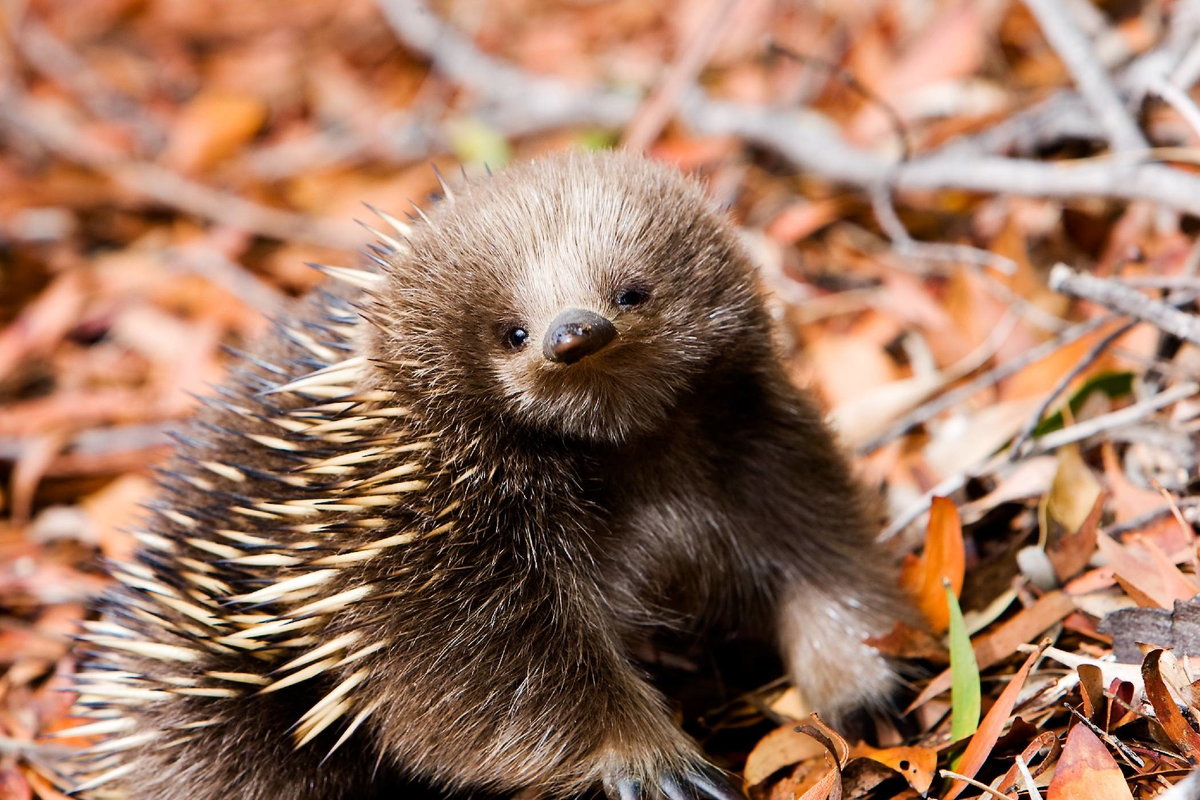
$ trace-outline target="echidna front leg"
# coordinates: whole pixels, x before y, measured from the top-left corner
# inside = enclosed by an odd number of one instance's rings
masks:
[[[356,687],[362,707],[374,709],[365,724],[388,761],[433,783],[457,789],[484,787],[506,792],[527,791],[545,798],[579,797],[601,784],[612,800],[738,797],[671,718],[660,695],[644,680],[625,654],[614,618],[593,577],[580,572],[587,560],[574,553],[560,560],[546,553],[555,547],[549,544],[538,556],[538,568],[494,583],[481,574],[472,585],[494,586],[499,595],[463,597],[462,589],[434,604],[413,595],[392,599],[397,640],[406,643],[405,651],[381,652],[353,665],[368,677]],[[479,610],[487,611],[487,625],[480,622]]]

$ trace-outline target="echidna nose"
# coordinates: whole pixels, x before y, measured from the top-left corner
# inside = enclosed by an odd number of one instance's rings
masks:
[[[598,314],[584,309],[571,308],[563,311],[549,324],[543,344],[543,353],[546,359],[557,362],[573,363],[586,356],[596,353],[610,343],[617,336],[617,330],[609,320]]]

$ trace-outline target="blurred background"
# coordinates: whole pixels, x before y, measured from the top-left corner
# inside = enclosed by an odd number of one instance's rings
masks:
[[[1026,793],[1086,755],[1063,703],[1084,707],[1105,762],[1049,797],[1084,797],[1100,770],[1128,795],[1148,796],[1187,772],[1193,739],[1156,721],[1166,689],[1103,665],[1115,651],[1136,662],[1147,618],[1120,623],[1119,610],[1157,612],[1159,624],[1196,593],[1193,509],[1196,336],[1167,310],[1195,306],[1200,185],[1197,164],[1200,3],[1189,0],[381,0],[10,0],[0,5],[0,654],[0,799],[62,796],[41,768],[44,734],[69,725],[63,678],[75,668],[69,638],[106,582],[100,561],[125,558],[171,427],[222,374],[232,348],[243,348],[323,276],[304,262],[356,265],[374,219],[364,202],[402,216],[438,190],[434,171],[477,173],[557,149],[628,147],[702,177],[712,197],[740,222],[773,300],[793,377],[819,394],[866,479],[885,492],[891,521],[883,535],[914,557],[905,574],[931,611],[932,635],[900,630],[886,649],[912,663],[920,705],[899,722],[878,718],[869,737],[886,755],[860,750],[831,767],[823,747],[785,725],[808,711],[780,686],[732,699],[713,693],[693,731],[702,737],[731,727],[753,733],[720,742],[722,764],[741,770],[756,797],[798,797],[839,773],[846,796],[917,797],[962,750],[953,748],[948,684],[929,683],[949,663],[942,576],[955,585],[982,670],[1009,676],[1024,656],[1016,650],[1049,632],[1062,659],[1040,658],[1019,700],[998,698],[1006,682],[983,678],[984,712],[997,708],[996,735],[970,755],[981,780]],[[924,513],[943,494],[958,508],[952,524]],[[1081,689],[1080,666],[1094,666],[1105,695]],[[1013,754],[1041,762],[1018,789]],[[1193,655],[1176,639],[1148,643]],[[1129,316],[1138,296],[1158,306]],[[949,545],[920,550],[927,534]]]

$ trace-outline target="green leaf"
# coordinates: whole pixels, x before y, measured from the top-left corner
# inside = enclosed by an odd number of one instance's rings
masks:
[[[1089,397],[1098,390],[1113,400],[1132,394],[1134,373],[1130,372],[1100,372],[1090,378],[1069,398],[1068,405],[1073,416],[1077,415]],[[1063,411],[1058,411],[1041,421],[1034,431],[1034,437],[1039,437],[1064,427],[1065,421]]]
[[[979,725],[981,710],[981,695],[979,670],[959,604],[947,581],[945,590],[949,611],[949,644],[952,685],[951,690],[951,740],[958,741],[974,734]]]
[[[461,118],[452,121],[448,126],[452,150],[459,161],[464,163],[486,165],[491,168],[495,169],[505,166],[510,159],[510,150],[508,142],[498,130],[475,118]]]

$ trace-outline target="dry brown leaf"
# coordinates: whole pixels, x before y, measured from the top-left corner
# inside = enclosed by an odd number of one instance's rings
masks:
[[[1154,708],[1156,719],[1168,736],[1191,765],[1195,766],[1200,760],[1200,733],[1193,729],[1180,711],[1168,688],[1163,676],[1163,661],[1171,657],[1165,650],[1157,649],[1148,654],[1142,664],[1142,674],[1145,686],[1145,691]]]
[[[1069,733],[1047,794],[1047,800],[1133,800],[1133,796],[1125,782],[1122,772],[1102,742],[1085,725],[1077,724]]]
[[[773,731],[762,738],[753,749],[747,759],[743,774],[744,783],[748,789],[761,783],[783,767],[813,758],[826,752],[826,747],[809,735],[798,731],[795,725],[787,725]]]
[[[1156,559],[1153,553],[1136,545],[1124,546],[1108,536],[1100,536],[1098,542],[1099,550],[1107,561],[1117,579],[1131,595],[1140,595],[1144,600],[1139,603],[1145,605],[1145,600],[1164,609],[1172,609],[1174,601],[1191,599],[1200,591],[1192,579],[1181,572],[1172,564],[1162,559]]]
[[[841,790],[840,771],[836,768],[831,768],[828,773],[802,795],[798,800],[840,800],[842,794]]]
[[[1047,509],[1051,517],[1061,523],[1068,533],[1078,531],[1093,510],[1101,493],[1100,484],[1082,458],[1077,445],[1070,445],[1059,449],[1058,454],[1059,467],[1047,498]]]
[[[1098,528],[1105,501],[1105,494],[1101,492],[1095,496],[1095,500],[1091,510],[1076,531],[1067,530],[1050,541],[1046,548],[1046,555],[1054,569],[1055,574],[1060,584],[1064,583],[1081,571],[1089,562],[1095,552]]]

